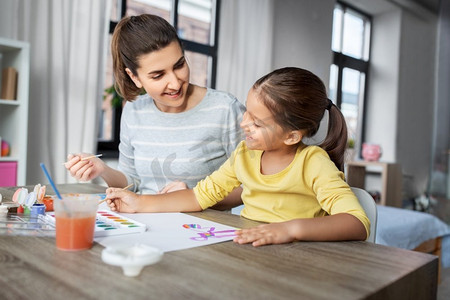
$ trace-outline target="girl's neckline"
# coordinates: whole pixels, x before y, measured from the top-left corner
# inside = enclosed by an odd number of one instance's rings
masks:
[[[264,177],[276,177],[282,175],[290,170],[292,167],[299,154],[307,145],[303,144],[298,145],[293,158],[289,164],[284,168],[278,172],[271,174],[264,174],[261,172],[262,168],[262,157],[265,151],[263,150],[259,150],[260,152],[258,156],[258,158],[259,174]]]

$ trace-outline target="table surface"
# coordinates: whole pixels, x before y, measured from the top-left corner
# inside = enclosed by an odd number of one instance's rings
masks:
[[[2,299],[56,299],[115,299],[291,299],[436,299],[438,257],[427,254],[365,242],[297,242],[288,244],[264,246],[256,248],[249,245],[237,245],[231,241],[179,251],[167,252],[159,263],[144,268],[138,277],[126,277],[120,268],[103,263],[101,259],[102,246],[96,243],[90,250],[75,252],[64,252],[56,249],[54,238],[47,237],[13,236],[0,236],[0,291]],[[259,223],[229,213],[209,210],[191,215],[228,225],[243,228],[255,226]],[[104,192],[104,187],[91,184],[69,184],[57,186],[60,192],[96,193]],[[6,201],[10,200],[15,188],[0,188],[0,192]]]

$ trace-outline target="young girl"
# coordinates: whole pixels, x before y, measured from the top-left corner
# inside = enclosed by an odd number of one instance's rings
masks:
[[[127,102],[124,108],[121,121],[118,170],[113,169],[98,158],[80,160],[90,154],[69,155],[65,166],[77,180],[89,181],[99,176],[111,187],[124,187],[134,183],[133,191],[145,194],[161,193],[194,186],[202,179],[216,170],[223,164],[243,138],[239,123],[245,108],[235,97],[227,93],[190,84],[190,70],[179,38],[174,27],[161,17],[147,14],[137,16],[125,17],[119,22],[114,31],[111,46],[116,90]],[[237,188],[223,203],[228,202],[221,208],[228,208],[242,203],[240,198],[241,188]],[[146,95],[140,95],[144,89]]]
[[[239,230],[234,241],[238,243],[251,243],[255,246],[270,244],[286,243],[296,240],[323,241],[352,240],[365,240],[369,234],[369,221],[358,200],[344,180],[343,169],[343,158],[347,140],[347,131],[345,121],[339,109],[327,98],[325,86],[319,78],[307,70],[290,67],[276,70],[258,80],[249,91],[247,99],[247,110],[240,125],[245,131],[246,139],[240,143],[229,159],[215,172],[198,183],[195,188],[156,196],[140,196],[118,189],[111,188],[107,190],[108,204],[112,210],[124,212],[150,212],[199,211],[207,208],[222,200],[233,189],[242,184],[243,188],[242,199],[245,206],[240,215],[253,220],[272,223],[249,229]],[[329,113],[328,134],[320,146],[308,146],[302,142],[304,137],[311,137],[317,132],[325,110]]]

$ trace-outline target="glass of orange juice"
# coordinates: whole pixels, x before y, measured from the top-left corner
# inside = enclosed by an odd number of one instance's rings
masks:
[[[57,249],[68,251],[75,251],[88,249],[92,248],[98,204],[100,200],[100,196],[87,194],[61,194],[62,200],[55,199],[54,203],[54,207],[56,223],[56,245]]]

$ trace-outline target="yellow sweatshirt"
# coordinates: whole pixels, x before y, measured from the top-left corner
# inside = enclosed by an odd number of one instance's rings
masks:
[[[263,151],[248,149],[244,140],[238,146],[229,159],[217,170],[196,185],[194,192],[201,207],[205,209],[219,202],[235,188],[242,184],[243,189],[242,198],[245,207],[241,212],[242,216],[253,220],[272,223],[301,218],[310,218],[343,213],[351,214],[360,220],[366,228],[367,235],[369,235],[370,222],[359,202],[344,179],[344,174],[338,170],[325,151],[321,147],[302,145],[298,147],[295,157],[288,167],[276,174],[266,175],[261,174],[260,170],[261,158]]]

